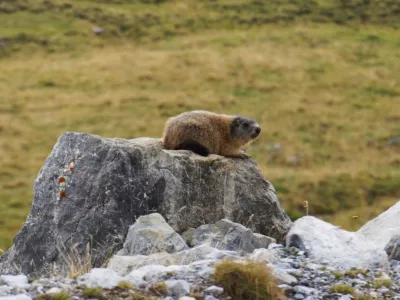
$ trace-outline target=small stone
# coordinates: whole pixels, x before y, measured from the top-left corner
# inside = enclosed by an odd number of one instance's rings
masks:
[[[305,296],[301,294],[298,293],[294,295],[294,299],[301,299],[299,300],[304,299],[305,299]]]
[[[168,293],[169,295],[179,297],[184,296],[190,293],[190,287],[187,281],[183,280],[167,280],[165,282],[168,288]]]
[[[307,279],[301,279],[299,282],[300,285],[304,286],[308,286],[309,284],[309,280]]]
[[[218,300],[218,299],[211,295],[208,295],[204,297],[204,300]]]
[[[197,300],[195,298],[187,296],[182,296],[184,297],[180,297],[179,300]]]
[[[60,288],[54,287],[52,288],[45,293],[48,294],[53,294],[62,292],[62,290]]]
[[[354,299],[352,296],[348,295],[341,295],[339,299],[337,300],[350,300]]]
[[[378,293],[374,291],[371,291],[369,295],[373,298],[377,298],[378,297]]]
[[[295,286],[293,289],[294,292],[300,294],[304,294],[302,295],[308,296],[313,294],[317,292],[317,290],[315,290],[315,289],[303,286]]]
[[[222,294],[224,290],[222,289],[224,288],[220,287],[214,285],[209,287],[205,290],[208,293],[210,293],[214,295],[218,295],[217,296]]]
[[[93,33],[98,34],[100,34],[104,32],[104,29],[100,27],[92,27],[92,29]]]
[[[124,278],[120,276],[114,271],[110,269],[102,268],[95,268],[91,270],[91,272],[84,275],[78,278],[78,281],[79,279],[81,285],[86,285],[92,287],[98,287],[111,289],[118,285],[118,283],[124,280]]]
[[[1,286],[0,287],[0,297],[9,295],[13,289],[11,286],[3,285]]]
[[[385,293],[389,292],[389,289],[385,287],[383,287],[379,289],[379,292],[383,294],[387,294]]]
[[[292,288],[292,287],[286,284],[282,284],[278,285],[278,288],[285,290],[291,290]]]

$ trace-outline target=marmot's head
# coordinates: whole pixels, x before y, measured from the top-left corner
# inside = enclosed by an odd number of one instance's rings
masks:
[[[243,141],[247,142],[254,139],[258,137],[261,131],[261,129],[259,125],[256,121],[239,116],[233,119],[231,125],[230,124],[231,135],[233,138],[238,139],[245,140]]]

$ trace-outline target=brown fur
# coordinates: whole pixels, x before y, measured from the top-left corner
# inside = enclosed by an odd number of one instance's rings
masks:
[[[231,157],[249,158],[250,156],[244,152],[240,148],[257,138],[246,132],[240,134],[240,136],[232,136],[232,121],[239,118],[242,120],[252,122],[248,126],[246,130],[250,131],[259,126],[255,121],[236,116],[212,113],[207,111],[192,111],[183,113],[175,117],[169,118],[165,125],[163,139],[164,148],[172,150],[187,149],[182,146],[187,141],[193,141],[199,144],[208,150],[208,154],[217,154],[222,156]]]

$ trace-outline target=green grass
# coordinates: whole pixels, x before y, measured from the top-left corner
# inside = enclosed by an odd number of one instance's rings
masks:
[[[333,271],[332,274],[335,278],[337,280],[341,279],[344,275],[343,273],[335,271]]]
[[[58,292],[60,293],[46,294],[45,294],[35,297],[35,300],[69,300],[71,299],[70,295],[66,292]]]
[[[282,204],[293,220],[305,215],[304,200],[309,202],[308,212],[347,229],[356,229],[392,205],[400,196],[400,144],[394,139],[400,137],[398,101],[400,96],[398,77],[400,40],[399,19],[395,16],[400,2],[352,1],[291,1],[285,0],[263,1],[67,1],[17,0],[0,3],[0,252],[12,244],[12,239],[25,220],[30,208],[33,182],[41,166],[60,135],[66,131],[81,131],[111,137],[133,138],[142,136],[161,137],[164,121],[170,116],[192,109],[206,109],[218,112],[237,113],[256,119],[263,128],[261,137],[250,146],[249,151],[263,173],[275,186]],[[98,36],[91,31],[95,25],[106,30]]]
[[[344,274],[344,276],[352,277],[353,278],[357,277],[358,273],[359,274],[366,276],[367,275],[367,271],[364,269],[358,269],[354,268],[352,269],[346,270]]]
[[[82,292],[85,297],[90,298],[99,299],[103,299],[107,298],[103,295],[103,292],[101,288],[97,287],[85,287]]]
[[[348,294],[353,295],[355,294],[355,292],[353,288],[351,286],[343,284],[335,284],[337,285],[333,285],[329,288],[329,292],[332,293]]]
[[[379,279],[374,282],[373,287],[376,289],[378,289],[382,287],[390,288],[392,284],[392,283],[390,279]]]

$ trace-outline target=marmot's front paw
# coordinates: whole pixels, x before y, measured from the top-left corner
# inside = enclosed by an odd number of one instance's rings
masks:
[[[248,154],[244,152],[243,152],[239,154],[238,157],[243,159],[247,159],[251,158],[251,155]]]

